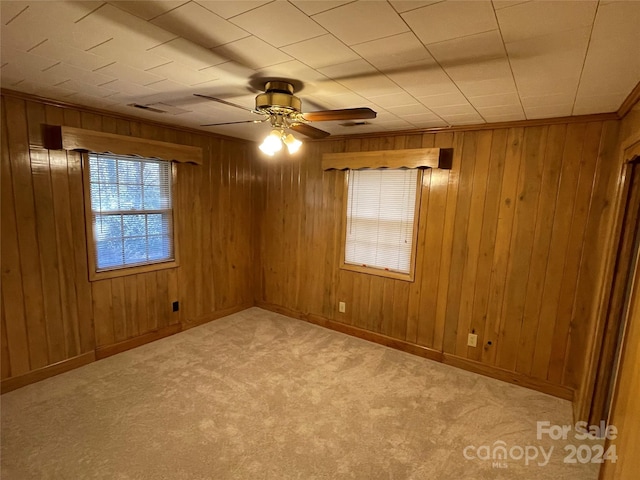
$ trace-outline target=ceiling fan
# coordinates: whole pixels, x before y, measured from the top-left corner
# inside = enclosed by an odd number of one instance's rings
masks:
[[[327,132],[309,125],[310,122],[331,121],[342,121],[364,119],[371,119],[376,117],[377,113],[368,107],[318,111],[303,113],[301,100],[294,93],[294,83],[300,83],[295,81],[275,79],[266,81],[264,85],[264,92],[256,96],[254,109],[249,109],[237,104],[218,98],[202,94],[194,94],[195,96],[253,113],[264,117],[259,120],[252,120],[206,124],[201,126],[215,126],[246,123],[261,123],[270,122],[272,129],[270,136],[274,137],[274,143],[281,140],[291,149],[287,141],[288,137],[291,142],[297,141],[299,147],[301,143],[289,135],[285,135],[285,130],[292,130],[314,139],[319,139],[331,135]],[[275,132],[280,132],[280,137],[276,138]]]

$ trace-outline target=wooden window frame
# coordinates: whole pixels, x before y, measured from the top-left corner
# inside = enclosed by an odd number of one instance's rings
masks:
[[[419,224],[420,210],[422,194],[423,176],[423,168],[418,168],[417,182],[412,235],[412,244],[410,264],[410,269],[409,273],[403,273],[380,268],[356,265],[345,262],[346,252],[347,228],[347,217],[349,186],[349,175],[352,169],[346,170],[344,175],[343,192],[341,244],[340,269],[360,273],[411,282],[415,281],[415,273]]]
[[[89,281],[96,281],[132,275],[179,267],[179,261],[178,256],[179,246],[176,224],[175,199],[175,194],[177,182],[177,177],[176,166],[173,162],[169,162],[171,171],[172,205],[171,209],[174,258],[170,260],[139,265],[118,267],[113,268],[106,270],[98,271],[96,263],[96,249],[93,222],[93,212],[91,202],[90,183],[89,154],[94,152],[82,152],[81,157],[81,166],[83,181],[84,193],[85,227],[86,233],[89,276]]]

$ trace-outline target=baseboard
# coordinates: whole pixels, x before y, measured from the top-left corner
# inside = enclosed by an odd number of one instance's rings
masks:
[[[506,370],[490,365],[483,364],[479,362],[443,352],[443,363],[452,366],[514,384],[542,392],[553,396],[572,401],[574,397],[574,390],[569,387],[555,384],[519,373]]]
[[[392,348],[433,360],[442,362],[442,353],[436,350],[391,337],[378,333],[363,329],[322,317],[317,315],[300,313],[284,307],[258,301],[255,305],[261,308],[288,316],[356,337]]]
[[[173,324],[145,334],[113,344],[104,346],[100,346],[96,348],[96,359],[102,359],[137,347],[160,339],[174,334],[180,332],[182,328],[181,324]]]
[[[227,316],[245,310],[254,306],[253,302],[232,307],[212,312],[205,315],[188,320],[182,323],[182,330],[186,330]]]
[[[515,372],[508,371],[495,366],[483,364],[479,362],[425,347],[409,342],[397,339],[332,320],[318,315],[306,314],[284,307],[263,302],[256,302],[256,306],[271,311],[337,331],[406,352],[479,374],[521,386],[564,399],[572,401],[574,396],[574,389],[552,383]]]
[[[94,350],[86,353],[40,368],[18,376],[12,377],[2,380],[0,390],[2,394],[12,391],[25,386],[54,376],[93,362],[97,359]]]

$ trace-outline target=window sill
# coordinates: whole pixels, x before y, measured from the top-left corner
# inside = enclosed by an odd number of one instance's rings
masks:
[[[97,281],[120,277],[133,275],[167,269],[177,268],[179,265],[177,261],[173,260],[174,261],[161,262],[130,267],[126,267],[109,270],[106,270],[97,272],[89,271],[89,281]]]
[[[414,272],[408,274],[397,272],[390,271],[377,268],[355,265],[351,264],[341,263],[340,268],[344,270],[371,275],[394,279],[403,281],[412,282],[414,281]]]

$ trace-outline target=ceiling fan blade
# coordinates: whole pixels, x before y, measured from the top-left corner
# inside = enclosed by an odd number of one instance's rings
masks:
[[[376,118],[377,113],[368,107],[363,107],[361,108],[357,108],[334,110],[329,110],[303,113],[303,117],[308,121],[335,121]]]
[[[232,122],[216,123],[199,125],[204,127],[209,126],[213,126],[230,125],[234,124],[255,123],[262,123],[268,119],[264,119],[266,120],[254,120],[238,121]]]
[[[301,123],[292,126],[289,128],[297,132],[314,139],[318,139],[325,138],[331,134],[327,132],[303,123]]]
[[[229,102],[225,100],[210,96],[201,94],[194,94],[194,96],[195,96],[219,103],[241,109],[249,112],[254,113],[254,111],[253,110],[231,102]]]

